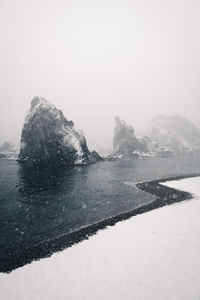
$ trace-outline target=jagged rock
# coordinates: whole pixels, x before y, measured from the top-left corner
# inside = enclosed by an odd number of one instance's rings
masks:
[[[200,129],[195,126],[192,122],[180,116],[167,116],[161,115],[163,116],[158,116],[154,118],[151,122],[150,128],[148,130],[148,134],[152,141],[158,145],[157,149],[154,149],[156,154],[160,156],[168,156],[174,154],[174,155],[189,154],[194,153],[200,151]],[[149,147],[151,143],[147,146]]]
[[[136,138],[133,127],[128,125],[122,120],[119,117],[115,117],[115,121],[116,125],[114,130],[113,147],[114,155],[132,156],[136,156],[136,152],[139,151],[145,152],[145,148],[141,142]]]
[[[90,162],[93,163],[97,162],[98,161],[103,161],[104,160],[94,149],[91,153],[90,151]]]
[[[20,148],[19,161],[27,160],[36,163],[46,162],[54,163],[58,163],[70,165],[79,164],[85,164],[92,163],[98,160],[97,158],[97,154],[91,153],[88,149],[85,137],[82,132],[75,129],[73,122],[66,119],[61,110],[59,110],[47,100],[41,97],[34,97],[31,103],[31,107],[26,117],[21,137],[21,143]]]

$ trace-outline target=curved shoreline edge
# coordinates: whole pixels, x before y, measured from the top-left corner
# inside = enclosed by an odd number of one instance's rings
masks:
[[[142,190],[156,196],[155,200],[133,210],[126,212],[120,214],[103,220],[88,226],[80,228],[76,231],[60,236],[53,240],[44,242],[38,245],[33,246],[28,248],[21,251],[16,251],[14,255],[3,259],[0,263],[0,273],[9,273],[15,269],[16,269],[30,263],[35,260],[38,260],[42,258],[50,257],[54,253],[63,250],[88,238],[92,235],[96,234],[100,230],[105,228],[108,226],[114,226],[117,222],[125,220],[129,218],[152,210],[158,208],[171,204],[182,201],[192,199],[193,197],[191,193],[174,189],[160,184],[162,182],[178,180],[195,177],[200,177],[200,173],[194,174],[164,178],[147,182],[137,183],[136,186]]]

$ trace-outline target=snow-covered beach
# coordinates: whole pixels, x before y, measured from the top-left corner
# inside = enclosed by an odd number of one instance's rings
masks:
[[[166,185],[193,193],[194,199],[160,208],[118,223],[114,226],[98,232],[98,234],[51,257],[37,261],[16,270],[9,274],[0,274],[0,298],[5,300],[42,299],[68,299],[73,300],[85,299],[89,300],[104,299],[199,299],[200,295],[200,224],[199,217],[200,203],[199,199],[200,177],[162,183]]]

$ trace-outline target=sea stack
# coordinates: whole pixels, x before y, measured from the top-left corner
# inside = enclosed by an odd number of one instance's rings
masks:
[[[26,117],[21,136],[20,151],[18,159],[20,161],[29,161],[33,163],[59,163],[68,165],[87,164],[95,162],[101,159],[95,151],[95,155],[88,150],[86,140],[83,133],[74,128],[74,123],[66,119],[61,110],[59,110],[47,100],[41,97],[34,97],[31,103],[31,107]]]
[[[134,153],[140,151],[145,151],[143,144],[136,138],[133,127],[128,125],[122,120],[117,116],[116,115],[115,120],[116,125],[114,130],[113,147],[114,154],[118,155],[129,156],[133,156],[137,153]]]

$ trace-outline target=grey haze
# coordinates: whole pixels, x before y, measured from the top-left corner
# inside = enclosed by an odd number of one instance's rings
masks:
[[[0,143],[9,140],[15,142],[19,142],[25,115],[30,105],[31,98],[36,95],[45,97],[61,109],[66,117],[73,120],[76,127],[83,130],[90,148],[96,148],[112,145],[112,141],[115,115],[119,115],[136,129],[136,133],[146,128],[148,121],[156,114],[179,114],[189,119],[200,127],[199,111],[200,107],[200,37],[199,33],[200,25],[200,2],[196,0],[170,0],[166,1],[146,0],[131,1],[125,0],[87,1],[65,0],[0,0],[0,34],[1,38],[0,57],[0,78],[1,82],[0,97]]]

